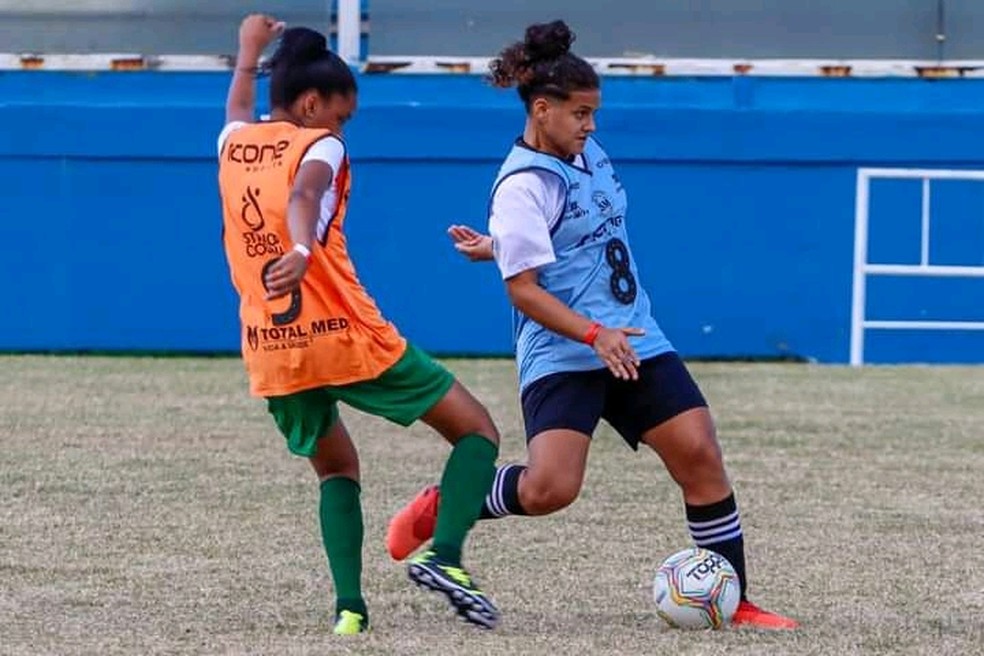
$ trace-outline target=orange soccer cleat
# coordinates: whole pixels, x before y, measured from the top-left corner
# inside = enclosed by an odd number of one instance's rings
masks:
[[[440,495],[438,486],[433,485],[425,488],[411,501],[394,515],[389,524],[387,532],[387,548],[392,558],[398,561],[404,560],[433,536],[435,528]]]
[[[742,599],[730,623],[736,626],[746,626],[756,628],[775,630],[786,630],[798,628],[799,623],[792,619],[762,609],[750,602]]]

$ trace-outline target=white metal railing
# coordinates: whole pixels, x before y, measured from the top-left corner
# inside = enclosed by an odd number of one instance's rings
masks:
[[[358,63],[361,59],[360,46],[362,28],[361,23],[361,0],[338,0],[337,11],[337,44],[338,54],[342,59],[350,64]]]
[[[779,60],[673,58],[639,56],[631,57],[587,58],[600,75],[608,76],[661,77],[735,77],[904,78],[984,78],[984,61],[954,61],[940,62],[905,60]],[[95,71],[126,70],[199,71],[232,69],[234,59],[228,55],[145,54],[137,52],[113,52],[90,53],[0,52],[0,70]],[[369,25],[363,20],[356,29],[352,15],[340,13],[337,29],[339,55],[365,72],[407,74],[485,74],[492,58],[448,55],[417,56],[371,55],[361,60],[356,34],[365,36]]]
[[[857,171],[855,214],[855,242],[851,322],[850,363],[854,367],[864,363],[864,338],[866,329],[893,330],[984,330],[984,321],[867,320],[865,315],[867,277],[872,275],[899,276],[984,278],[984,266],[956,266],[931,264],[929,256],[931,216],[931,180],[984,181],[984,171],[916,169],[862,168]],[[899,264],[869,263],[868,258],[870,195],[870,181],[877,178],[921,180],[921,243],[919,264]]]

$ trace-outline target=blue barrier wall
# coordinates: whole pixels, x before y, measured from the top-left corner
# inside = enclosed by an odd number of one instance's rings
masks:
[[[848,358],[855,178],[857,166],[984,167],[984,80],[851,79],[737,78],[606,78],[599,136],[618,165],[630,199],[629,225],[644,284],[652,291],[658,320],[686,356],[798,356],[843,363]],[[236,306],[221,250],[214,153],[228,76],[215,73],[85,73],[13,72],[0,74],[0,190],[4,252],[0,272],[7,285],[0,336],[0,350],[127,349],[212,351],[238,348]],[[489,185],[524,117],[513,93],[487,89],[476,76],[364,76],[359,114],[346,133],[356,169],[348,229],[351,249],[364,281],[384,311],[413,341],[436,353],[509,353],[511,344],[509,313],[494,266],[467,264],[452,251],[443,231],[451,221],[483,225]],[[872,280],[868,305],[870,318],[984,319],[984,280]],[[933,259],[945,263],[984,264],[984,184],[939,182],[933,193]],[[919,183],[880,181],[872,186],[872,260],[915,261],[919,253]],[[984,333],[867,333],[870,361],[984,361]]]

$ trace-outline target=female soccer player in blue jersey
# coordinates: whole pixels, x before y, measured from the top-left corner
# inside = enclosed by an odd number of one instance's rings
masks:
[[[524,40],[505,49],[491,65],[491,82],[498,87],[516,86],[527,113],[525,128],[500,169],[491,194],[488,237],[461,225],[450,228],[458,250],[474,260],[496,260],[514,309],[516,353],[528,447],[528,464],[500,466],[482,512],[484,518],[552,513],[574,502],[581,488],[591,436],[603,418],[636,450],[641,442],[657,453],[682,491],[688,527],[696,544],[719,553],[732,563],[741,579],[742,601],[732,623],[769,628],[794,628],[795,621],[761,609],[747,601],[744,546],[738,508],[725,468],[708,405],[686,367],[653,318],[649,297],[640,283],[626,228],[627,195],[606,153],[594,138],[596,112],[601,104],[599,77],[590,64],[569,51],[575,36],[563,21],[529,26]],[[428,488],[395,516],[388,532],[388,546],[394,558],[402,559],[428,539],[430,522],[440,498],[435,488]]]

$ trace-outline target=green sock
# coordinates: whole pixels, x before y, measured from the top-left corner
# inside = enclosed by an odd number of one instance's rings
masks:
[[[445,467],[440,484],[440,501],[433,542],[433,549],[439,558],[454,565],[460,564],[462,547],[467,534],[478,518],[495,475],[495,462],[499,447],[481,435],[473,434],[462,437],[454,447]]]
[[[322,481],[320,488],[320,520],[323,543],[327,555],[336,593],[336,615],[344,609],[367,616],[366,607],[361,590],[363,526],[359,484],[350,478],[337,477]]]

